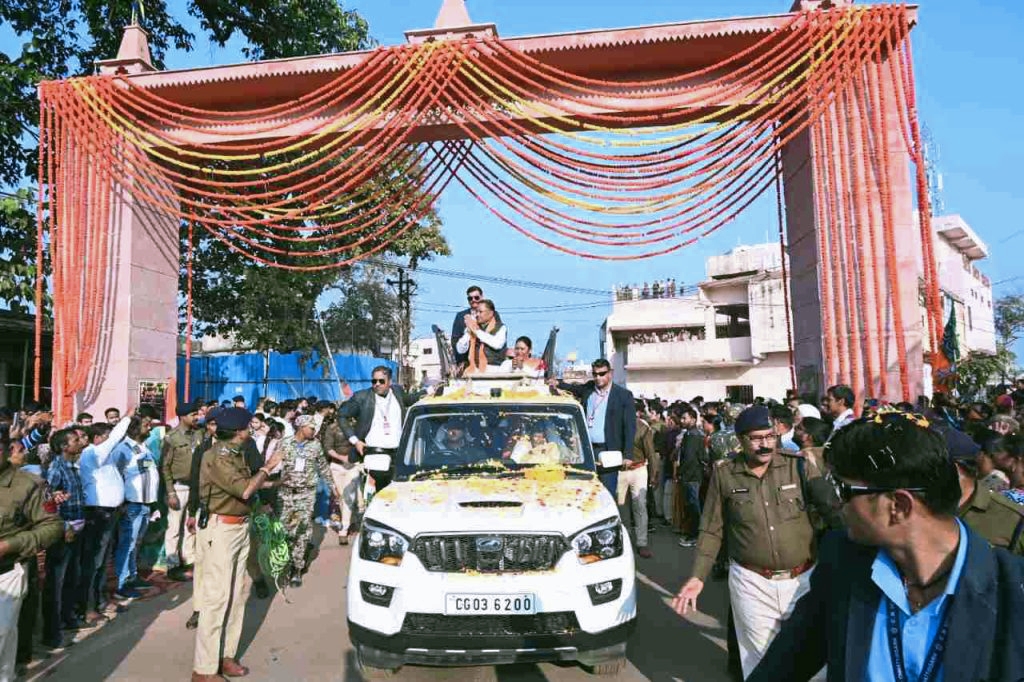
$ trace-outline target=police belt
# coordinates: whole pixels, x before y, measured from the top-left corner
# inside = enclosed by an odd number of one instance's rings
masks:
[[[787,580],[792,579],[808,571],[816,565],[812,558],[802,564],[791,569],[783,570],[776,570],[764,568],[737,562],[740,566],[759,575],[764,578],[771,580]]]
[[[396,453],[399,448],[384,448],[368,446],[364,446],[363,456],[371,454],[381,454],[392,455]]]

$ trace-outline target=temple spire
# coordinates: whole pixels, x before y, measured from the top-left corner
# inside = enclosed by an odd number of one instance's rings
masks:
[[[138,73],[157,70],[153,65],[146,31],[137,24],[133,23],[125,27],[116,58],[96,62],[102,73]]]
[[[473,25],[465,5],[465,0],[444,0],[437,17],[434,26],[435,29],[454,28]]]

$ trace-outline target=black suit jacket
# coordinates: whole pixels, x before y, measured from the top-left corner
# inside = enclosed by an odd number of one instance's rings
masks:
[[[452,330],[450,341],[453,351],[456,363],[463,363],[468,361],[468,354],[459,353],[455,348],[458,341],[465,333],[466,327],[464,317],[472,313],[472,308],[468,308],[457,313],[453,321]]]
[[[827,663],[829,682],[864,680],[872,633],[882,591],[871,581],[871,567],[878,549],[855,544],[842,532],[833,532],[823,540],[808,594],[801,598],[747,682],[789,681],[797,682],[809,679]],[[1018,682],[1024,679],[1024,562],[1024,558],[1013,556],[1003,549],[991,547],[984,538],[969,529],[966,561],[951,605],[950,628],[942,662],[945,682]]]
[[[349,400],[342,404],[338,412],[338,422],[346,438],[350,439],[353,435],[364,442],[371,427],[375,409],[374,394],[372,388],[357,391]],[[415,402],[416,397],[408,395],[400,386],[392,384],[391,390],[399,404],[401,409],[402,422],[404,425],[405,415],[408,407]],[[355,419],[355,428],[351,426],[349,419]]]
[[[631,459],[636,429],[636,415],[634,397],[630,391],[613,383],[608,397],[604,430],[605,434],[605,448],[609,450],[621,450],[624,459]],[[572,384],[560,383],[559,388],[570,392],[581,402],[586,410],[587,402],[596,389],[594,380],[581,384]]]

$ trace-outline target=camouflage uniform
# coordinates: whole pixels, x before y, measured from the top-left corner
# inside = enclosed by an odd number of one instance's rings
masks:
[[[740,449],[740,445],[739,440],[735,433],[731,430],[721,430],[713,432],[709,439],[709,458],[712,465],[719,460],[729,458]]]
[[[282,452],[281,484],[277,494],[276,513],[285,529],[290,544],[292,568],[295,574],[301,574],[305,568],[307,545],[311,544],[312,530],[312,519],[315,503],[318,478],[331,482],[332,478],[320,441],[316,439],[299,442],[293,437],[283,439],[280,445]]]

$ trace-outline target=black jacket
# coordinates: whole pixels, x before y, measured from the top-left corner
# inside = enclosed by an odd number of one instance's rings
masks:
[[[466,327],[464,317],[472,313],[472,308],[468,308],[457,313],[453,321],[452,330],[450,341],[457,365],[468,361],[468,354],[461,354],[456,351],[455,347],[459,339],[464,335]]]
[[[864,679],[881,591],[871,580],[871,568],[878,549],[852,543],[842,531],[828,534],[820,546],[818,563],[811,578],[810,592],[800,599],[747,682],[806,681],[827,664],[829,682]],[[1017,682],[1024,679],[1024,617],[1024,558],[1011,555],[1004,549],[990,547],[983,537],[968,529],[968,553],[951,606],[950,628],[942,662],[944,682]]]
[[[354,436],[360,440],[364,441],[371,427],[375,409],[374,394],[372,388],[357,391],[349,400],[342,404],[338,412],[338,422],[346,438]],[[400,407],[403,425],[407,408],[415,402],[418,396],[411,396],[398,386],[392,383],[391,390]],[[355,427],[353,428],[349,420],[355,419]]]
[[[608,450],[620,450],[624,459],[631,459],[636,429],[636,415],[634,397],[630,391],[614,383],[611,386],[606,408],[604,447]],[[560,383],[558,387],[571,393],[581,402],[586,411],[588,398],[595,392],[595,384],[592,379],[584,384],[572,384]]]

